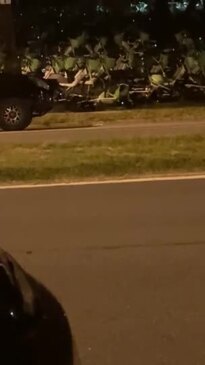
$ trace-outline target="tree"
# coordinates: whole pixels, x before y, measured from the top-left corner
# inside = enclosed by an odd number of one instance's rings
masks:
[[[129,1],[125,0],[103,0],[102,2],[105,7],[114,15],[124,14],[128,11],[129,11],[130,4]]]
[[[7,1],[6,3],[2,4],[1,0],[0,2],[0,26],[1,42],[3,46],[4,44],[4,51],[6,56],[5,61],[5,70],[8,72],[18,72],[19,70],[19,65],[17,61],[15,32],[13,16],[12,7],[11,1]]]
[[[196,8],[196,6],[199,0],[189,0],[189,3],[186,10],[186,13],[189,14],[194,12]]]
[[[170,10],[168,1],[164,0],[152,0],[151,3],[151,11],[152,27],[152,31],[156,38],[161,44],[165,46],[167,43],[167,39],[171,40],[173,37],[173,16]]]
[[[151,0],[151,6],[154,12],[155,13],[159,15],[161,17],[165,17],[165,19],[170,17],[170,10],[168,1],[164,0]]]

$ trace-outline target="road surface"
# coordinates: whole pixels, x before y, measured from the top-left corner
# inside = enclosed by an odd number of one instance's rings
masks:
[[[83,365],[185,365],[205,365],[205,267],[204,263],[205,251],[205,180],[191,181],[150,182],[113,185],[75,186],[71,187],[43,188],[24,190],[0,190],[0,207],[1,239],[3,247],[11,252],[24,266],[28,270],[45,284],[57,296],[68,312],[78,344]]]
[[[0,132],[0,144],[5,143],[42,143],[46,142],[51,143],[73,143],[78,141],[103,140],[111,140],[115,138],[121,138],[148,137],[161,137],[183,135],[191,135],[196,134],[205,135],[205,121],[198,121],[196,122],[175,122],[153,123],[146,122],[134,124],[126,124],[108,125],[84,128],[62,129],[33,130],[29,130],[18,132]]]

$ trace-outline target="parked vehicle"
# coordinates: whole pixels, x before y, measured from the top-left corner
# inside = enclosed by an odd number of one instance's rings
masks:
[[[46,81],[33,77],[19,74],[8,74],[2,73],[0,76],[0,128],[6,131],[15,131],[22,130],[29,126],[33,117],[45,114],[52,109],[54,101],[58,98],[58,85],[55,80],[46,80]]]

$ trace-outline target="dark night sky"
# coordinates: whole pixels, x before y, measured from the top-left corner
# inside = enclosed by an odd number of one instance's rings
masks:
[[[130,7],[131,2],[138,2],[138,0],[13,0],[19,2],[19,5],[24,6],[24,15],[28,12],[28,17],[25,16],[21,19],[26,23],[39,25],[40,28],[45,28],[45,24],[49,29],[49,25],[53,27],[59,24],[60,32],[62,29],[62,37],[67,31],[80,32],[83,27],[86,27],[89,22],[101,22],[100,28],[104,31],[109,31],[110,28],[121,29],[126,22],[131,25],[129,22],[133,20],[129,18],[130,13],[126,12]],[[136,16],[135,25],[142,28],[143,30],[154,33],[154,37],[158,38],[171,35],[182,28],[188,28],[193,33],[204,34],[204,13],[192,16],[195,12],[197,0],[189,0],[188,11],[184,12],[178,16],[170,12],[170,8],[168,4],[168,0],[148,0],[147,3],[154,5],[149,8],[151,11],[148,16],[141,17],[139,13],[132,14],[132,18]],[[44,8],[46,9],[50,6],[60,7],[68,4],[69,9],[64,14],[59,23],[56,19],[58,19],[58,12],[40,11]],[[100,21],[96,9],[96,5],[100,3],[105,5],[109,9],[110,19],[103,17]],[[82,17],[81,20],[76,23],[75,15]],[[129,17],[125,17],[126,13]],[[43,15],[40,18],[39,14]]]

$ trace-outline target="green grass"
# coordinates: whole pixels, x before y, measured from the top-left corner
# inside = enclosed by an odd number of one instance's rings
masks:
[[[186,172],[196,173],[197,172],[205,172],[205,137],[197,136],[189,137],[163,138],[132,139],[134,140],[116,140],[109,142],[94,141],[88,143],[66,144],[13,145],[0,145],[0,183],[65,181],[87,180],[88,179],[132,177],[157,174],[168,174]]]
[[[156,123],[156,122],[189,121],[203,120],[205,115],[205,107],[199,105],[191,106],[185,105],[187,106],[174,105],[170,106],[156,105],[154,106],[140,107],[133,110],[110,111],[87,113],[71,113],[67,112],[63,113],[50,113],[40,118],[35,118],[30,128],[64,128],[87,127],[95,126],[99,124],[110,123],[128,123],[151,122]]]

